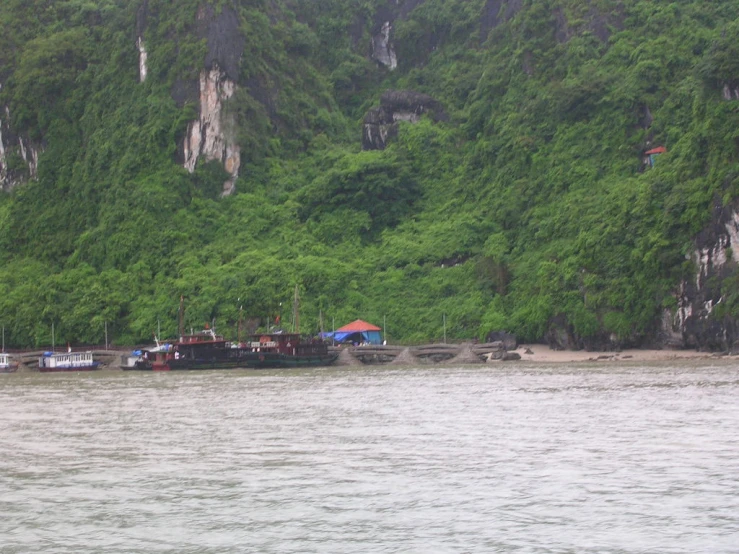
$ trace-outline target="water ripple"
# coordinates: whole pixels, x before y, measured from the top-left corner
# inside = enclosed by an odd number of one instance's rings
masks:
[[[0,403],[4,419],[0,437],[0,553],[71,552],[221,553],[226,552],[295,553],[413,552],[648,553],[739,552],[739,373],[731,362],[699,362],[649,365],[505,366],[462,368],[360,368],[286,372],[227,371],[153,375],[111,372],[61,375],[13,374],[0,379]]]

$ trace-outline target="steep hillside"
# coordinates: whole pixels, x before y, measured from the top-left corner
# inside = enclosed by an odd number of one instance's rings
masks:
[[[0,5],[0,107],[0,320],[9,346],[48,345],[53,322],[57,341],[101,343],[106,329],[117,344],[145,341],[157,330],[174,335],[180,294],[187,298],[187,326],[210,321],[232,336],[241,306],[254,327],[287,315],[296,283],[301,295],[301,331],[315,331],[360,318],[386,325],[390,341],[423,341],[446,337],[467,338],[507,329],[527,341],[545,340],[556,347],[577,348],[661,345],[732,350],[739,334],[739,201],[739,6],[734,2],[603,0],[423,0],[351,2],[347,0],[182,0],[11,1]]]

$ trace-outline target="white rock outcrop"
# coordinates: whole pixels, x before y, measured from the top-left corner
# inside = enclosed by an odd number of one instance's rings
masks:
[[[9,127],[10,115],[9,107],[5,106],[3,112],[4,117],[0,118],[0,190],[8,191],[28,180],[26,179],[37,179],[38,163],[40,149],[28,140],[14,134]],[[27,168],[27,172],[10,167],[10,158],[13,153],[18,153]]]
[[[139,51],[139,78],[142,83],[146,80],[147,72],[147,64],[148,54],[145,47],[142,36],[137,39],[137,47]]]
[[[393,71],[397,66],[397,57],[392,46],[391,40],[392,24],[387,20],[382,26],[380,32],[372,38],[372,58]]]
[[[201,157],[207,161],[219,160],[231,177],[223,185],[223,196],[229,196],[234,190],[241,163],[240,150],[233,137],[234,122],[223,111],[224,102],[233,96],[236,86],[216,64],[209,70],[202,70],[200,77],[200,118],[189,124],[184,145],[184,167],[192,173]]]

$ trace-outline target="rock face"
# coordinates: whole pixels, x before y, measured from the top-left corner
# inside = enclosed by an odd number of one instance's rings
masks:
[[[399,121],[417,122],[423,114],[427,114],[436,121],[446,120],[447,116],[441,104],[430,96],[412,91],[391,91],[384,92],[380,100],[380,106],[369,110],[364,118],[362,144],[363,150],[380,150],[385,148],[389,139],[397,134],[397,125]]]
[[[516,349],[518,345],[517,337],[513,334],[509,333],[505,331],[493,331],[488,334],[486,338],[487,342],[491,343],[500,342],[502,346],[505,350],[511,351]]]
[[[199,119],[189,124],[183,147],[184,159],[184,166],[188,171],[193,172],[199,158],[203,157],[206,161],[217,160],[223,163],[225,169],[232,176],[224,183],[223,192],[224,196],[230,195],[233,191],[240,166],[240,149],[228,131],[228,119],[223,113],[223,103],[233,95],[236,84],[228,78],[218,65],[214,63],[211,69],[202,71],[200,77],[200,115]]]
[[[399,65],[392,36],[395,21],[401,20],[407,17],[415,8],[424,3],[425,0],[388,0],[384,5],[380,5],[373,17],[372,27],[370,31],[371,36],[370,47],[370,57],[378,63],[390,70],[394,70]],[[361,24],[354,35],[355,40],[361,32]]]
[[[147,52],[141,35],[137,40],[137,47],[139,51],[139,80],[142,84],[146,80],[147,72],[148,71],[147,64],[148,53]]]
[[[382,25],[380,30],[377,34],[373,36],[371,45],[372,49],[371,55],[373,59],[392,70],[397,67],[397,58],[391,40],[392,25],[389,21],[385,21]]]
[[[482,12],[480,24],[480,35],[483,41],[486,39],[490,31],[502,23],[510,19],[522,8],[523,0],[487,0]]]
[[[733,85],[726,83],[723,87],[722,92],[722,96],[725,100],[729,101],[734,100],[739,100],[739,86]]]
[[[235,127],[233,119],[224,112],[224,103],[234,94],[239,73],[239,64],[245,42],[239,31],[238,15],[231,8],[225,8],[215,17],[212,7],[202,7],[198,14],[200,34],[207,39],[208,51],[205,61],[206,68],[201,71],[199,83],[200,118],[189,124],[183,147],[184,168],[193,173],[199,159],[220,161],[231,177],[223,184],[223,196],[229,196],[235,189],[235,184],[241,164],[241,150],[235,139],[233,131]]]
[[[9,127],[10,115],[10,109],[5,105],[0,116],[0,191],[10,191],[16,186],[37,177],[38,161],[39,155],[42,150],[40,146],[34,144],[29,140],[15,134]]]
[[[697,270],[694,278],[680,283],[677,294],[678,306],[675,312],[664,315],[660,340],[667,345],[706,350],[718,350],[735,352],[739,347],[739,327],[735,318],[728,315],[718,316],[715,310],[721,304],[727,302],[725,281],[730,278],[735,281],[737,276],[739,255],[739,204],[722,206],[720,201],[715,201],[712,223],[696,237],[692,258]]]

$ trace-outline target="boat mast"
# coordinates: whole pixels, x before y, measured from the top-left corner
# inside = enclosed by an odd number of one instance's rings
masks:
[[[237,343],[240,344],[241,342],[241,336],[242,316],[243,306],[244,305],[240,304],[239,309],[239,313],[237,327]],[[240,302],[240,297],[239,300]]]
[[[183,340],[184,334],[184,297],[182,294],[180,299],[179,314],[179,330],[180,340]]]
[[[299,334],[299,294],[298,285],[296,284],[295,288],[293,308],[293,312],[294,332]]]

